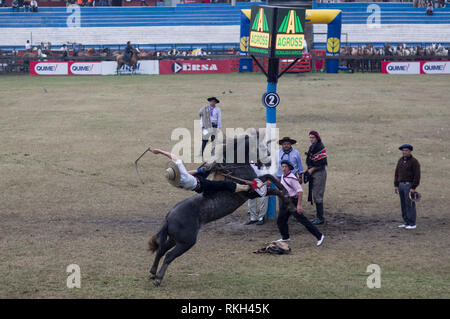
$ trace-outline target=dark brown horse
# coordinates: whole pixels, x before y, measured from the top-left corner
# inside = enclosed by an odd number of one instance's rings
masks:
[[[170,263],[195,245],[199,231],[202,225],[224,217],[232,213],[242,205],[249,199],[259,197],[254,190],[247,192],[232,193],[228,191],[220,191],[209,194],[196,194],[178,203],[169,211],[161,228],[158,233],[151,238],[149,242],[149,250],[156,253],[153,265],[150,270],[150,274],[149,278],[154,281],[155,286],[159,286]],[[236,157],[237,151],[236,143],[239,139],[235,138],[230,140],[234,145],[235,152],[233,158],[226,160],[226,147],[224,143],[223,148],[223,161],[215,163],[212,170],[218,172],[223,171],[241,179],[251,180],[257,177],[255,172],[250,165],[250,160],[248,155],[250,147],[249,139],[244,139],[246,156],[244,162],[238,162]],[[273,175],[265,175],[260,178],[263,182],[269,180],[278,187],[276,188],[268,188],[267,195],[277,195],[281,200],[284,208],[293,211],[297,210],[288,199],[286,190]],[[160,259],[167,253],[162,266],[157,274]],[[261,159],[265,156],[258,151],[257,160]],[[226,180],[235,181],[229,177],[225,177]],[[219,154],[221,149],[216,148]],[[267,154],[267,149],[263,151]]]
[[[138,59],[138,53],[139,53],[138,49],[134,48],[133,51],[132,57],[131,57],[130,61],[125,61],[124,58],[125,54],[120,54],[122,55],[117,56],[116,60],[117,64],[116,74],[120,74],[119,72],[120,68],[124,65],[127,65],[131,67],[132,69],[132,73],[135,73],[137,65]]]

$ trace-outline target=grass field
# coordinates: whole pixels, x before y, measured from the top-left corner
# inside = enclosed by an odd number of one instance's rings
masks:
[[[313,128],[319,131],[328,150],[329,161],[325,208],[326,225],[319,226],[326,236],[323,247],[316,248],[314,238],[299,224],[290,220],[292,254],[283,256],[252,254],[267,242],[279,238],[275,220],[270,220],[263,226],[243,226],[247,219],[246,204],[226,218],[205,226],[200,233],[198,243],[170,266],[161,287],[157,288],[146,279],[153,256],[146,251],[148,239],[158,230],[165,215],[173,205],[191,194],[170,186],[162,175],[167,160],[151,155],[144,157],[140,165],[147,184],[142,185],[137,178],[133,162],[149,144],[170,150],[175,143],[170,138],[173,129],[179,127],[193,128],[193,121],[209,95],[220,98],[224,127],[265,127],[265,111],[260,101],[266,85],[262,74],[231,74],[198,76],[44,77],[14,76],[0,77],[0,298],[378,298],[450,298],[450,235],[449,231],[450,147],[449,76],[401,76],[374,74],[329,74],[284,75],[277,88],[281,98],[277,119],[281,136],[291,136],[300,142],[295,146],[303,154],[309,145],[307,133]],[[396,163],[401,154],[397,147],[404,143],[411,143],[422,167],[422,182],[418,189],[424,195],[418,206],[418,229],[410,231],[397,229],[401,219],[399,198],[393,192],[393,175]],[[67,289],[66,266],[77,263],[81,269],[81,289]],[[368,264],[378,264],[381,268],[381,289],[369,289],[366,285]],[[305,215],[313,217],[313,207],[305,203]]]

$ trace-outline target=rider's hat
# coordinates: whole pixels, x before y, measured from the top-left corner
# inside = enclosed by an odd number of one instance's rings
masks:
[[[180,184],[180,175],[181,177],[180,171],[178,167],[173,161],[169,161],[167,164],[167,167],[165,171],[165,176],[169,183],[175,186],[179,186]]]

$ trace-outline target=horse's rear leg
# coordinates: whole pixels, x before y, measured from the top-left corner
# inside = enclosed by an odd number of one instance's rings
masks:
[[[184,253],[192,247],[196,242],[197,233],[191,240],[184,242],[177,242],[175,248],[168,253],[165,258],[163,264],[156,277],[154,282],[155,286],[159,286],[164,276],[168,266],[172,261]]]
[[[170,238],[167,241],[162,244],[161,245],[158,249],[155,257],[154,262],[150,270],[149,279],[151,279],[152,280],[156,278],[156,274],[157,270],[160,260],[164,254],[176,245],[176,241],[174,239]]]

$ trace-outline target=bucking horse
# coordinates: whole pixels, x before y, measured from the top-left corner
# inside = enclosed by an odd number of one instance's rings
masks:
[[[219,191],[208,194],[202,193],[194,195],[178,203],[169,211],[161,228],[149,241],[149,251],[157,253],[150,271],[149,279],[154,280],[154,285],[159,287],[170,263],[194,246],[201,226],[231,214],[248,200],[260,196],[254,191],[233,193],[229,191]],[[252,138],[248,135],[241,135],[227,140],[223,144],[216,146],[216,153],[212,160],[201,165],[210,168],[211,174],[234,182],[249,181],[257,178],[255,171],[250,165],[252,149]],[[276,187],[267,187],[267,195],[275,195],[280,198],[284,209],[288,209],[294,212],[296,209],[288,199],[287,191],[273,175],[267,174],[258,177],[263,182],[273,183]],[[258,132],[256,136],[257,145],[256,158],[252,160],[259,165],[270,166],[270,143]],[[157,272],[160,259],[166,254],[162,267]],[[228,143],[233,143],[232,147],[235,152],[229,152],[227,159]],[[243,150],[246,158],[238,157]]]

